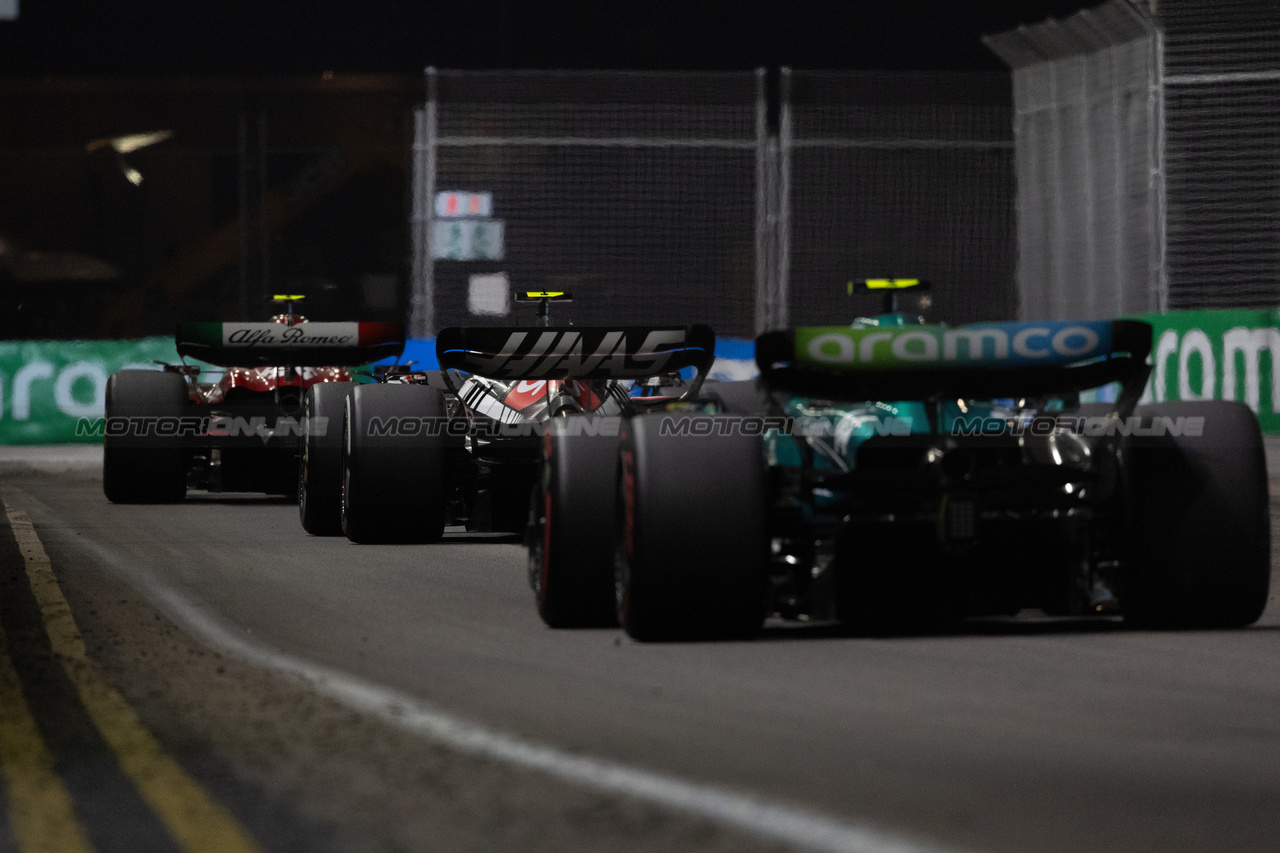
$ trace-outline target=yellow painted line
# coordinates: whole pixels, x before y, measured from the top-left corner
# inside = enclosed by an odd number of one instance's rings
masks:
[[[22,691],[18,675],[8,654],[3,628],[0,628],[0,768],[5,782],[11,828],[19,849],[25,853],[92,853],[93,849],[75,812],[71,796],[54,769],[53,760],[38,730]]]
[[[28,516],[6,504],[4,508],[24,561],[29,581],[45,622],[53,652],[60,661],[95,726],[115,754],[122,769],[185,853],[262,853],[258,844],[228,811],[214,799],[167,753],[143,724],[124,698],[108,684],[95,663],[89,659],[69,606],[57,582],[48,558]]]

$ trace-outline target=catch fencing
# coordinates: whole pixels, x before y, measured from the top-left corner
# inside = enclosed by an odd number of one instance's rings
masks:
[[[554,315],[574,322],[629,323],[707,322],[722,334],[746,336],[790,323],[835,323],[878,310],[875,300],[847,296],[846,282],[863,277],[924,277],[935,285],[925,302],[906,305],[950,322],[1007,318],[1013,312],[1013,170],[1009,95],[1004,75],[774,73],[468,72],[427,70],[427,100],[416,116],[413,183],[411,333],[426,337],[444,326],[531,318],[493,295],[496,290],[570,291],[576,301]]]
[[[1022,319],[1094,318],[1175,309],[1272,307],[1280,302],[1280,122],[1274,106],[1280,98],[1280,5],[1270,0],[1150,0],[1112,0],[1059,21],[1052,20],[989,37],[986,44],[1013,69],[1018,189],[1018,312]]]
[[[1017,179],[1019,317],[1026,319],[1106,318],[1164,308],[1162,184],[1160,180],[1158,46],[1154,24],[1126,0],[1112,0],[1059,22],[1053,20],[987,38],[987,44],[1013,69]]]
[[[870,277],[916,277],[931,282],[931,291],[903,297],[901,308],[952,323],[1011,318],[1015,309],[1014,272],[1015,231],[1012,120],[1008,80],[1004,75],[923,72],[851,73],[784,71],[782,78],[782,149],[790,185],[783,211],[789,223],[790,320],[796,324],[846,323],[852,316],[879,313],[879,296],[863,295],[850,299],[845,285],[849,280]]]
[[[1271,0],[1161,0],[1156,8],[1163,41],[1164,158],[1167,200],[1167,275],[1170,308],[1233,307],[1268,307],[1280,304],[1280,87],[1280,5]]]

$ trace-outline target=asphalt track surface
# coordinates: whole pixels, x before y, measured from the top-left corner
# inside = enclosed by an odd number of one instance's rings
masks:
[[[767,824],[776,805],[779,832],[761,835],[748,816],[722,838],[706,832],[683,836],[642,821],[628,831],[629,841],[650,849],[741,849],[750,844],[797,849],[1056,851],[1274,851],[1280,840],[1280,579],[1259,624],[1232,632],[1135,632],[1110,619],[1034,619],[979,621],[950,636],[879,639],[844,638],[822,628],[771,626],[754,642],[637,645],[616,630],[554,631],[543,627],[533,608],[522,547],[508,540],[453,531],[433,546],[363,546],[304,534],[294,506],[264,498],[193,493],[183,505],[151,507],[108,505],[93,470],[55,465],[7,467],[0,497],[30,516],[64,584],[98,575],[134,589],[193,642],[270,669],[293,670],[294,679],[373,718],[396,719],[415,737],[440,743],[440,719],[476,723],[504,744],[547,746],[551,763],[598,757],[610,768],[651,772],[656,813],[680,815],[661,800],[684,801],[691,820],[723,826],[721,793],[756,800],[756,824]],[[599,849],[613,845],[590,829],[560,828],[558,849]],[[795,811],[819,817],[832,834],[788,828]],[[511,752],[479,750],[500,765]],[[575,786],[552,775],[544,784]]]

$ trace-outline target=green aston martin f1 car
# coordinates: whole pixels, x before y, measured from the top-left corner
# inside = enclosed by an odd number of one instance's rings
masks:
[[[896,313],[846,326],[811,327],[768,333],[757,339],[758,383],[707,383],[704,404],[637,416],[624,423],[618,448],[614,570],[616,611],[624,630],[637,639],[750,636],[770,616],[806,620],[839,620],[858,633],[934,630],[968,616],[1011,615],[1030,608],[1054,614],[1119,614],[1134,625],[1179,628],[1244,626],[1258,619],[1266,603],[1270,574],[1268,495],[1264,455],[1257,420],[1244,404],[1216,401],[1138,405],[1148,376],[1151,327],[1139,321],[980,323],[951,328],[919,324]],[[1080,403],[1095,388],[1114,401]]]

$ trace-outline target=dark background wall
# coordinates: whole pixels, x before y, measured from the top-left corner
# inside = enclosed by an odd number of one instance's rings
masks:
[[[417,73],[427,64],[453,68],[522,68],[746,69],[787,64],[798,68],[1003,70],[977,39],[982,34],[1069,13],[1090,3],[1079,0],[449,0],[383,0],[286,2],[282,0],[149,0],[103,3],[98,0],[23,0],[20,20],[0,25],[0,73],[281,73],[319,70]]]
[[[456,68],[747,69],[785,65],[813,69],[953,70],[1001,72],[1003,67],[979,42],[980,35],[1078,9],[1079,0],[883,0],[761,0],[562,2],[520,0],[313,2],[304,4],[250,0],[102,3],[79,0],[24,0],[18,21],[0,22],[0,336],[120,336],[167,332],[176,318],[246,316],[268,311],[246,296],[246,288],[307,291],[316,316],[396,317],[403,309],[407,277],[407,192],[413,106],[422,100],[422,70],[427,64]],[[110,138],[159,130],[172,131],[168,140],[120,157],[102,142]],[[138,186],[126,179],[130,169],[143,177]]]

